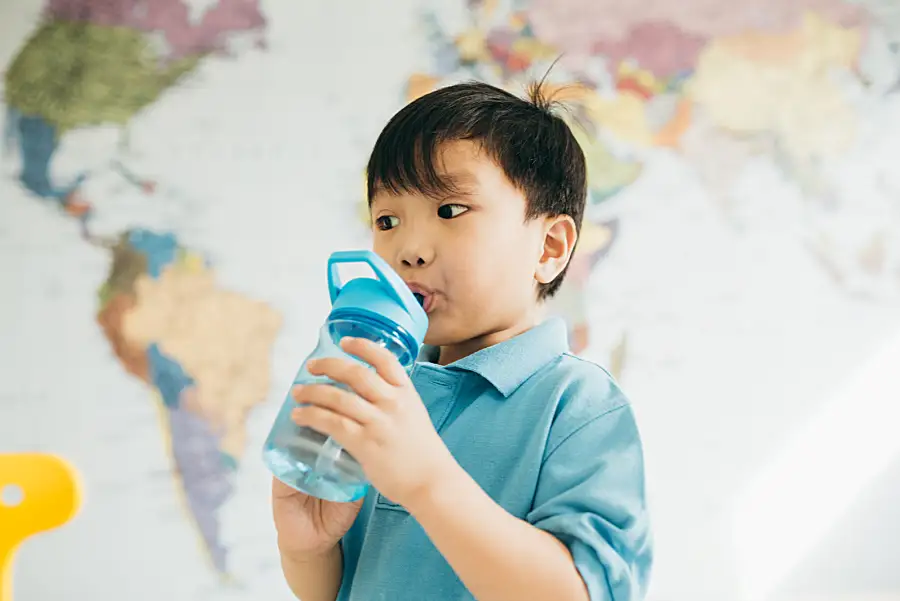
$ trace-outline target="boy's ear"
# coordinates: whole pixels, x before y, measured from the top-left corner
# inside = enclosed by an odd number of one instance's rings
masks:
[[[535,271],[535,280],[540,284],[546,284],[553,281],[565,268],[571,257],[575,247],[578,235],[574,221],[568,214],[545,218],[544,229],[543,251]]]

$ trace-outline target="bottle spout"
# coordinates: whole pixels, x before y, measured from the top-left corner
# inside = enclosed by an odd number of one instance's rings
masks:
[[[336,468],[336,464],[343,449],[341,445],[336,442],[332,437],[328,437],[324,444],[320,448],[315,461],[314,470],[318,475],[332,474]]]

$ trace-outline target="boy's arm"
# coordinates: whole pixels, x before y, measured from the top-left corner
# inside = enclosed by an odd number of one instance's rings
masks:
[[[302,601],[335,601],[340,588],[343,566],[342,551],[338,543],[326,554],[303,559],[291,558],[286,554],[281,553],[281,564],[284,575],[290,589],[297,598]]]
[[[458,465],[442,491],[434,491],[428,499],[423,499],[410,511],[477,601],[518,601],[524,599],[539,601],[589,601],[590,597],[567,548],[555,537],[508,513],[488,496]]]
[[[643,598],[653,557],[644,494],[643,455],[631,408],[625,405],[580,425],[549,450],[542,467],[533,510],[524,521],[514,517],[493,501],[458,465],[451,469],[440,485],[407,507],[477,601],[633,601]]]

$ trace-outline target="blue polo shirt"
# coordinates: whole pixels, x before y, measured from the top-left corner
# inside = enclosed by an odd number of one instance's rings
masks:
[[[436,365],[437,348],[425,347],[410,376],[439,434],[459,463],[504,510],[556,536],[568,547],[594,601],[632,601],[644,597],[653,557],[645,494],[642,446],[631,407],[609,374],[600,367],[568,353],[566,324],[553,318],[512,339],[480,351],[448,366]],[[404,508],[371,489],[355,522],[342,541],[345,571],[337,601],[470,601],[474,599],[416,521]]]

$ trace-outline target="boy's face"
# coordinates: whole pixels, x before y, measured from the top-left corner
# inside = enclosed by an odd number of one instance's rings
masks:
[[[536,324],[538,314],[537,283],[552,281],[565,266],[575,242],[575,226],[569,217],[525,219],[526,203],[523,193],[512,185],[501,169],[471,141],[458,141],[442,145],[437,169],[443,177],[452,179],[460,193],[438,200],[415,193],[392,194],[382,191],[373,198],[371,205],[375,252],[388,262],[415,292],[423,296],[423,305],[430,319],[426,343],[445,347],[470,343],[486,347]]]

